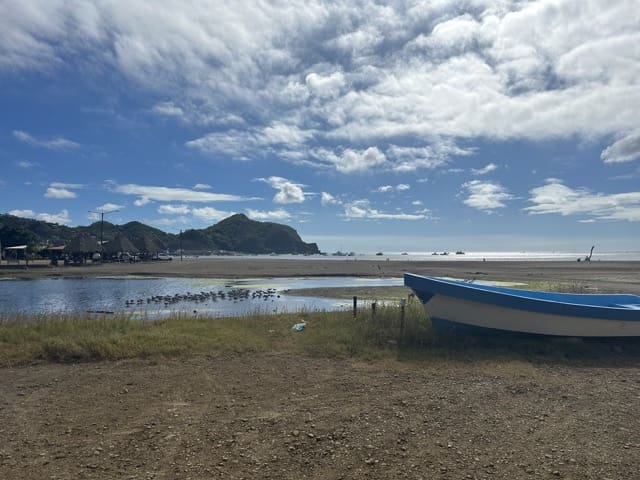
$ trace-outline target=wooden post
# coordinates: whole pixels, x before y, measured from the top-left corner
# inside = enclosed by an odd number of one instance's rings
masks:
[[[404,334],[405,322],[405,309],[406,301],[405,299],[401,299],[400,306],[400,310],[401,314],[400,319],[400,332],[401,338]]]
[[[357,296],[353,296],[353,317],[355,318],[357,315]]]
[[[374,318],[376,313],[376,302],[372,302],[371,306],[372,312],[372,318]]]

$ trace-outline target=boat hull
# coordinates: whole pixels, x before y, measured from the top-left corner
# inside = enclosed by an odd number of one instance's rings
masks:
[[[597,295],[555,294],[489,287],[462,282],[405,274],[405,285],[411,287],[422,302],[435,328],[455,332],[492,332],[575,337],[631,337],[640,336],[640,297],[629,295]]]

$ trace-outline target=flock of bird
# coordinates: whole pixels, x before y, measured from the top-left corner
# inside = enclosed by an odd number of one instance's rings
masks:
[[[154,295],[145,299],[127,300],[125,302],[126,307],[138,306],[146,304],[161,304],[166,307],[183,302],[190,302],[201,303],[211,301],[215,302],[219,300],[224,301],[233,301],[234,303],[251,299],[256,300],[260,299],[266,301],[275,297],[280,299],[280,296],[274,288],[269,288],[265,290],[252,290],[241,288],[232,288],[228,290],[204,291],[195,293],[187,292],[183,294],[165,295]]]

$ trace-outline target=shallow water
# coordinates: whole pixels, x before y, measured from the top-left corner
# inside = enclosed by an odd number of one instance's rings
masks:
[[[292,296],[285,295],[282,291],[295,288],[339,287],[352,286],[382,286],[403,285],[403,278],[369,278],[347,277],[325,278],[270,278],[248,279],[150,278],[120,277],[110,278],[8,280],[0,282],[0,314],[22,313],[26,314],[99,312],[126,313],[136,316],[163,316],[180,313],[194,315],[230,316],[254,313],[276,313],[302,311],[331,310],[350,308],[352,302],[343,300]]]

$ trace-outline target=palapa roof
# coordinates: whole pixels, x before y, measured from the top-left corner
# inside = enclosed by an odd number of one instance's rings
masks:
[[[112,254],[123,252],[136,254],[139,250],[124,234],[118,233],[114,238],[114,239],[108,242],[104,245],[104,249],[105,253]]]
[[[99,243],[95,238],[90,236],[86,234],[80,234],[71,241],[65,248],[65,252],[72,253],[86,253],[101,252],[102,249]]]
[[[138,240],[137,244],[141,252],[148,253],[156,253],[165,250],[165,247],[160,240],[148,234],[144,234],[142,238]]]

